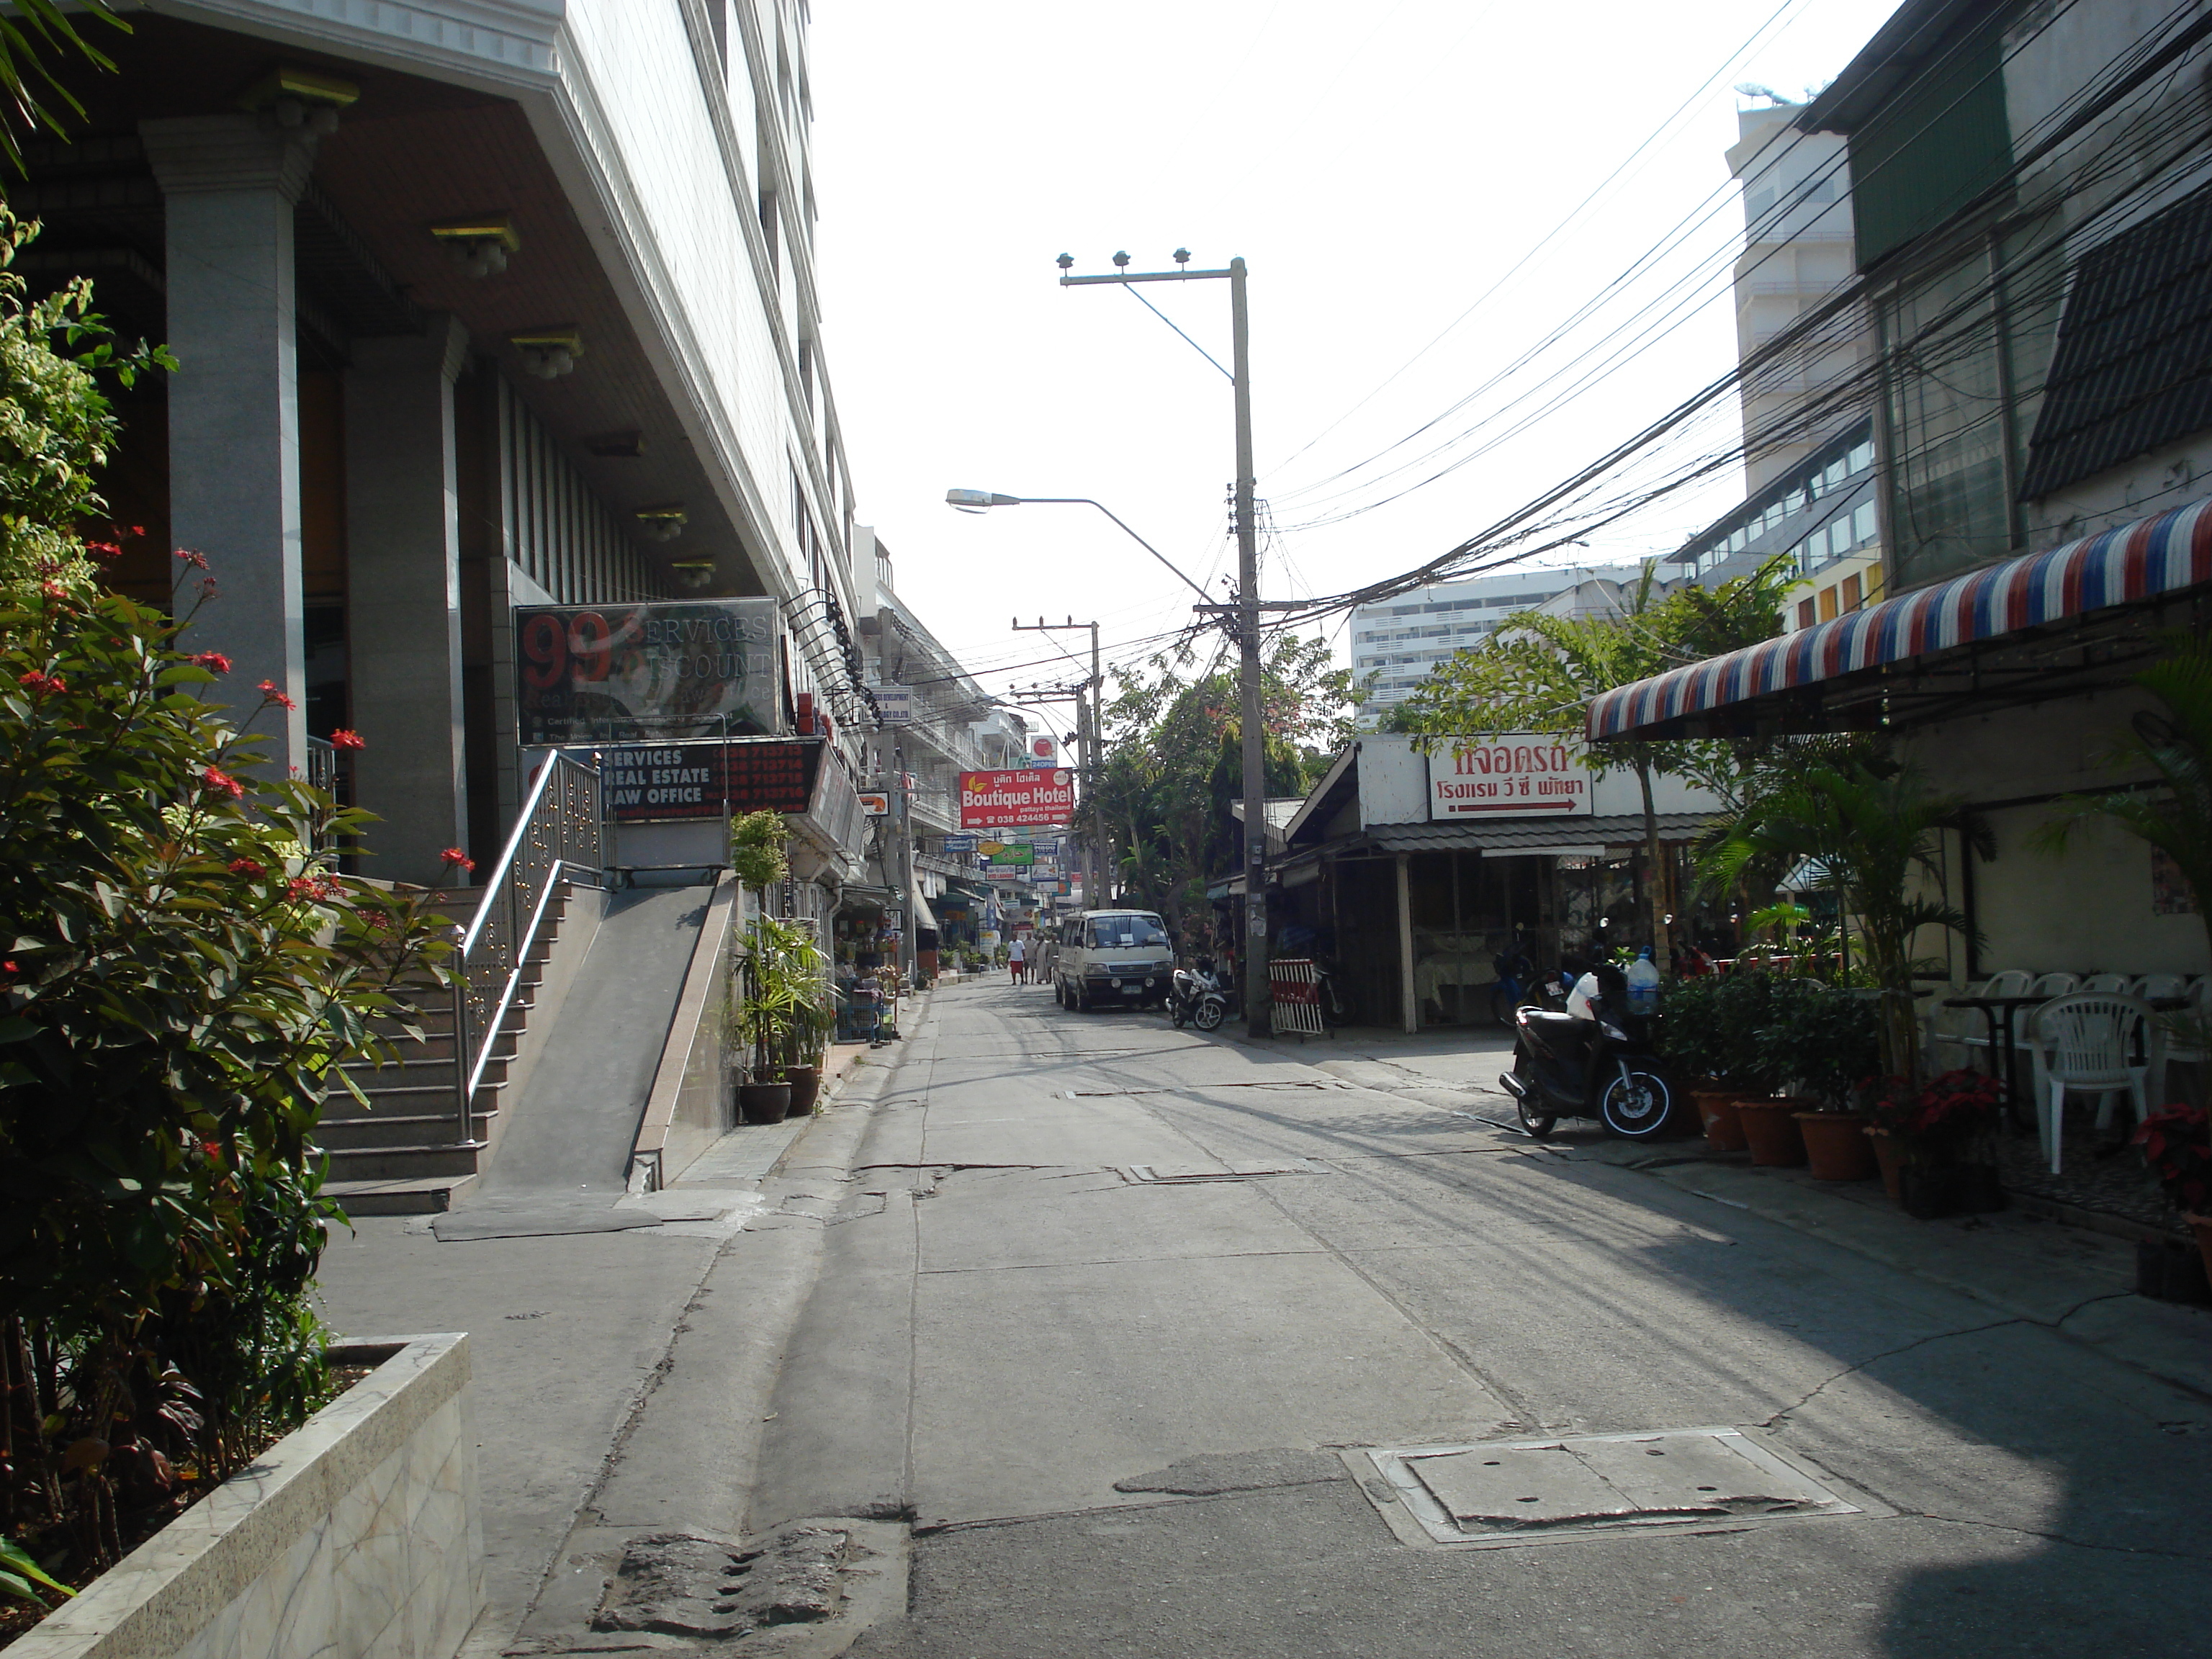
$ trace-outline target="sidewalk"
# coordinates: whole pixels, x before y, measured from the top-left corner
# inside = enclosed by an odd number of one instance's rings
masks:
[[[1917,1222],[1891,1206],[1879,1182],[1832,1183],[1814,1180],[1803,1170],[1753,1168],[1747,1154],[1716,1152],[1698,1137],[1636,1144],[1607,1139],[1595,1125],[1569,1121],[1548,1145],[1559,1156],[1637,1171],[1715,1203],[1800,1231],[2069,1336],[2136,1369],[2212,1396],[2212,1310],[2136,1297],[2134,1240],[2149,1230],[2121,1218],[2068,1209],[2031,1194],[2014,1194],[2012,1208],[1994,1215]],[[1409,1035],[1393,1030],[1352,1027],[1322,1038],[1234,1041],[1325,1072],[1345,1081],[1468,1113],[1513,1133],[1515,1104],[1495,1084],[1512,1050],[1509,1034],[1479,1028]]]

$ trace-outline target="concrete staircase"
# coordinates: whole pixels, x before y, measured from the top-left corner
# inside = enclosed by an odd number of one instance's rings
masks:
[[[532,1021],[571,895],[565,888],[549,902],[545,923],[524,963],[516,994],[495,1037],[472,1103],[472,1134],[464,1133],[455,1097],[459,1085],[450,990],[427,983],[409,988],[420,1008],[421,1042],[406,1035],[395,1020],[378,1023],[399,1052],[397,1063],[355,1062],[345,1068],[370,1103],[365,1107],[343,1088],[331,1089],[323,1109],[316,1139],[330,1156],[330,1177],[324,1189],[352,1216],[427,1213],[446,1210],[477,1183],[509,1118],[516,1074],[532,1036]],[[460,889],[441,900],[440,909],[464,926],[473,917],[482,890]]]

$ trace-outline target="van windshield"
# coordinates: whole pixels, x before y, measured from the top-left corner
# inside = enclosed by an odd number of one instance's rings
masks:
[[[1088,923],[1088,947],[1096,950],[1123,950],[1150,947],[1165,947],[1169,942],[1164,926],[1158,916],[1148,915],[1129,915],[1094,918]]]

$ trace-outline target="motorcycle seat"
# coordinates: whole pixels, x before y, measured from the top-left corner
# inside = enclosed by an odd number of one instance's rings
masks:
[[[1532,1024],[1540,1026],[1559,1033],[1563,1033],[1577,1025],[1587,1025],[1589,1022],[1579,1020],[1574,1016],[1565,1012],[1530,1009],[1523,1012],[1522,1017]]]

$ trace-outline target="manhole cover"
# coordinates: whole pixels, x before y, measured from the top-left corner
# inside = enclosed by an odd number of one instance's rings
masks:
[[[1405,1541],[1488,1547],[1636,1529],[1729,1529],[1777,1519],[1867,1513],[1863,1506],[1842,1498],[1813,1475],[1734,1429],[1720,1428],[1424,1447],[1346,1450],[1345,1459],[1384,1517]]]

